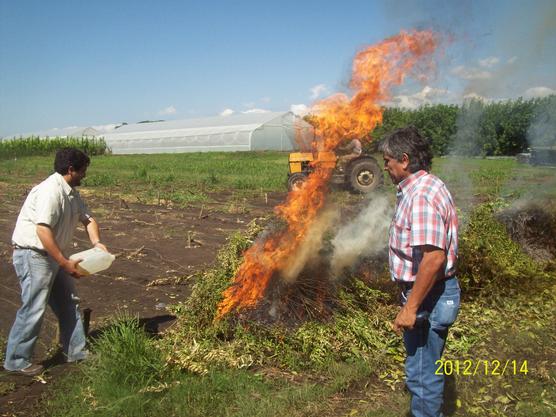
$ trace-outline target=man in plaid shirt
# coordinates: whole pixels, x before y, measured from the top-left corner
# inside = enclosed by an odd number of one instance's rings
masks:
[[[389,243],[389,264],[392,277],[400,286],[403,305],[393,324],[394,330],[403,334],[407,357],[405,366],[407,387],[411,393],[411,411],[414,417],[433,416],[442,416],[441,410],[445,377],[441,373],[437,374],[438,364],[443,352],[449,326],[456,320],[460,303],[460,290],[456,274],[458,224],[456,210],[450,193],[443,182],[429,172],[433,160],[429,142],[412,126],[394,132],[383,141],[382,148],[385,168],[397,188],[397,199],[396,210],[390,226]]]

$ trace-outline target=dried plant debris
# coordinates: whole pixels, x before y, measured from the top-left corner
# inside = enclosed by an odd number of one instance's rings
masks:
[[[524,251],[535,260],[542,261],[548,261],[556,259],[556,208],[542,207],[534,203],[528,203],[511,207],[497,214],[497,220],[504,224],[512,240],[519,244]]]

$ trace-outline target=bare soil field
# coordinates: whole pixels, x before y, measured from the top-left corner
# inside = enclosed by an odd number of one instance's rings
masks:
[[[180,208],[169,205],[150,205],[128,202],[121,199],[96,198],[84,191],[86,201],[100,224],[102,240],[117,258],[111,268],[99,274],[83,278],[76,283],[82,310],[91,309],[89,333],[93,336],[116,312],[125,312],[139,317],[149,331],[157,333],[173,323],[173,317],[165,307],[182,300],[188,296],[195,273],[204,269],[212,263],[218,250],[233,232],[242,230],[255,218],[268,215],[285,197],[285,193],[278,193],[230,203],[225,195],[212,196],[213,202],[198,207]],[[2,382],[6,392],[0,392],[0,416],[27,415],[48,386],[51,379],[71,369],[71,365],[62,363],[57,355],[56,334],[57,325],[55,316],[48,310],[35,353],[35,362],[42,362],[49,367],[44,378],[33,379],[2,373]],[[20,304],[19,284],[11,263],[11,236],[19,210],[28,190],[22,190],[19,197],[13,199],[3,198],[0,207],[0,286],[0,332],[5,341]],[[81,228],[75,235],[73,253],[90,247],[85,231]]]

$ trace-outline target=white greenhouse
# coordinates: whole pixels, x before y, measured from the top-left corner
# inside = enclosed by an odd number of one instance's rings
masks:
[[[270,150],[287,151],[307,148],[315,135],[312,126],[301,118],[290,112],[273,113],[266,112],[181,120],[132,124],[122,126],[112,131],[103,134],[105,141],[114,154],[140,154],[163,153],[202,152],[209,151],[257,151]]]

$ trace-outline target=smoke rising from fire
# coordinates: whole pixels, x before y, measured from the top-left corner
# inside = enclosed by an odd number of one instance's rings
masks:
[[[344,139],[357,138],[370,140],[369,134],[382,120],[382,104],[391,98],[391,89],[395,86],[402,84],[407,77],[422,79],[434,68],[433,55],[439,43],[438,35],[430,30],[403,32],[358,52],[354,59],[351,79],[349,85],[354,94],[350,97],[346,94],[336,94],[315,104],[311,111],[316,136],[320,143],[314,144],[313,149],[319,149],[311,165],[312,169],[301,189],[290,192],[285,203],[275,208],[276,215],[284,221],[284,227],[268,236],[265,240],[259,239],[244,255],[244,260],[238,269],[233,284],[224,291],[222,302],[218,306],[217,319],[234,310],[253,307],[260,301],[272,279],[278,275],[293,281],[321,243],[326,226],[333,219],[333,215],[321,214],[328,194],[328,183],[336,164],[324,154],[333,152]]]
[[[556,133],[556,95],[552,95],[545,100],[536,110],[531,123],[527,131],[527,138],[528,144],[532,147],[552,146],[556,144],[555,137]]]
[[[282,273],[282,277],[288,282],[294,281],[305,266],[313,260],[317,259],[319,251],[322,249],[324,241],[324,235],[338,219],[340,212],[336,209],[331,207],[324,209],[310,226],[303,242],[300,246],[296,255],[285,268]]]
[[[341,277],[344,269],[356,265],[361,259],[378,254],[387,247],[387,234],[392,215],[392,205],[386,195],[377,194],[367,199],[365,206],[354,218],[345,218],[341,221],[341,211],[339,206],[331,206],[323,209],[308,229],[305,239],[300,245],[296,255],[280,274],[286,282],[293,282],[308,264],[318,261],[325,243],[325,235],[333,233],[333,237],[330,243],[332,247],[332,253],[326,252],[324,256],[330,259],[330,278],[336,279]]]
[[[368,205],[353,219],[347,219],[346,223],[340,228],[331,242],[334,248],[334,250],[331,261],[331,275],[334,279],[339,277],[344,268],[352,266],[357,263],[359,259],[377,254],[387,246],[389,225],[392,217],[392,206],[385,195],[378,195],[371,198]]]
[[[483,153],[482,144],[480,141],[481,135],[479,130],[481,121],[485,108],[482,102],[474,99],[464,101],[460,110],[457,115],[456,124],[457,129],[450,145],[450,154],[459,155],[477,155]]]

